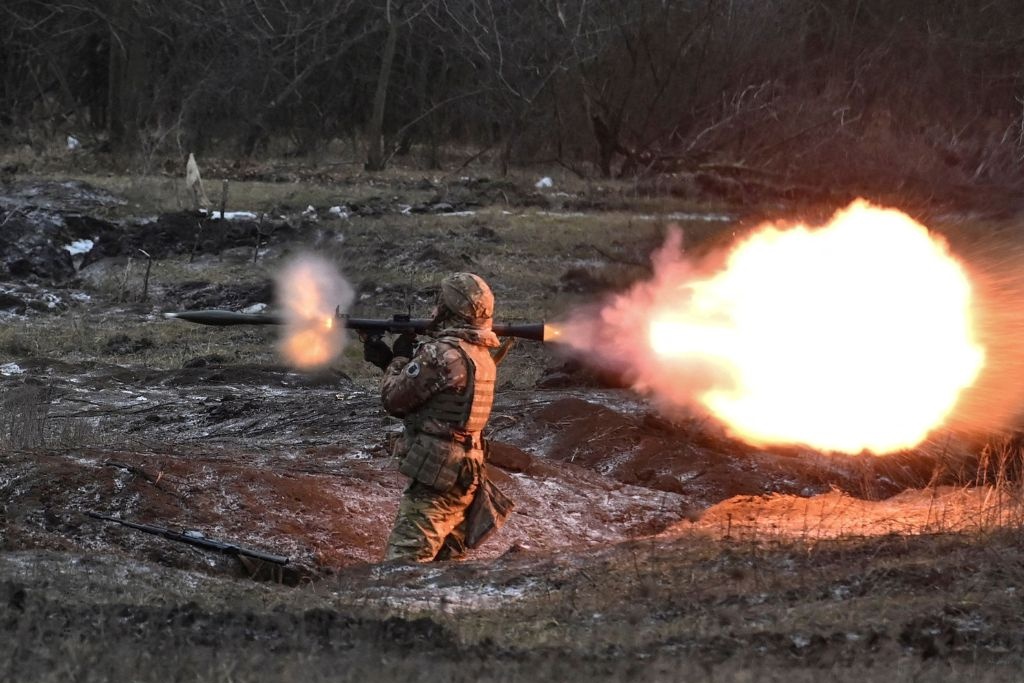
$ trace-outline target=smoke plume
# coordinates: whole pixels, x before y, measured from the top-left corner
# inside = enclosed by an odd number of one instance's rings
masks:
[[[313,369],[325,366],[336,358],[343,349],[346,337],[344,327],[336,317],[336,313],[346,313],[354,298],[354,290],[334,266],[322,258],[308,254],[299,256],[285,265],[276,278],[276,298],[285,318],[284,330],[279,345],[279,351],[287,362],[300,369]]]

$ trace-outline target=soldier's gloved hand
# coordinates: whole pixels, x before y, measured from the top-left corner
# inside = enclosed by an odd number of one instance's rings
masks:
[[[364,360],[378,367],[383,370],[387,368],[392,359],[393,355],[391,350],[380,336],[367,336],[362,338],[363,348],[363,356]]]
[[[415,352],[416,338],[414,333],[407,332],[398,336],[392,346],[394,357],[399,357],[412,358]]]

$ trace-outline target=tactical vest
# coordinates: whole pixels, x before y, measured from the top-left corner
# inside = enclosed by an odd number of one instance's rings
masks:
[[[399,464],[399,470],[408,476],[441,491],[448,491],[458,481],[467,461],[483,462],[483,447],[481,433],[488,420],[493,402],[496,377],[495,364],[487,348],[453,337],[442,337],[436,341],[459,351],[467,365],[467,382],[464,392],[447,389],[436,394],[405,420],[405,451]]]

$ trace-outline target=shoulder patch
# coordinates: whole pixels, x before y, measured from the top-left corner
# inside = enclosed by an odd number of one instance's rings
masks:
[[[421,368],[418,362],[415,361],[408,363],[405,367],[404,373],[409,377],[417,377],[420,373]]]

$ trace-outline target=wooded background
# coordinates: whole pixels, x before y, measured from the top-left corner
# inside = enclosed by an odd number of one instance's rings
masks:
[[[37,144],[43,139],[73,133],[95,149],[132,158],[202,153],[247,156],[271,153],[315,156],[340,143],[359,153],[368,170],[380,169],[409,154],[424,168],[450,167],[484,153],[506,171],[511,164],[555,163],[586,177],[650,175],[705,167],[764,174],[790,182],[864,187],[920,183],[1017,186],[1024,152],[1024,2],[1012,0],[535,0],[3,0],[0,11],[0,144]]]

